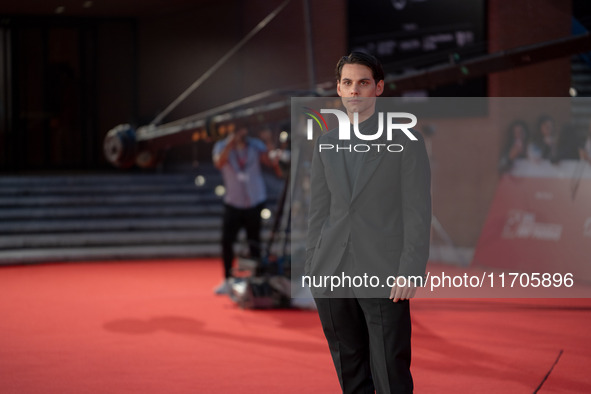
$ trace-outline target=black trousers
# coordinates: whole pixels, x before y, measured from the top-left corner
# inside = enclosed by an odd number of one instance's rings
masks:
[[[265,203],[261,203],[254,207],[245,209],[236,208],[225,203],[224,208],[222,232],[222,255],[224,267],[224,273],[226,278],[232,277],[231,270],[234,257],[233,245],[236,241],[239,231],[243,228],[245,229],[250,252],[250,257],[256,259],[261,255],[260,250],[261,213]]]
[[[386,298],[315,298],[319,315],[343,393],[350,394],[360,394],[413,393],[413,380],[410,372],[411,352],[411,326],[409,300],[396,302]]]

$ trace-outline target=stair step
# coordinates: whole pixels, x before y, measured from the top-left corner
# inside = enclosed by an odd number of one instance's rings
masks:
[[[182,245],[174,245],[154,246],[150,245],[140,246],[87,247],[78,248],[74,247],[60,248],[42,248],[0,251],[0,265],[53,262],[129,259],[177,258],[206,257],[219,256],[221,247],[217,244],[184,244]]]
[[[193,184],[196,176],[201,175],[206,178],[214,178],[221,179],[221,173],[212,166],[210,168],[191,174],[173,174],[123,173],[84,174],[80,175],[76,174],[29,175],[7,175],[0,178],[0,186],[13,184],[20,185],[95,185],[121,184],[125,185],[134,184],[160,185],[167,184],[177,185],[188,184]]]
[[[214,195],[202,195],[195,193],[186,193],[182,194],[145,194],[139,195],[117,194],[99,196],[95,195],[71,196],[56,196],[52,195],[34,196],[10,197],[0,197],[0,208],[5,207],[32,206],[41,206],[45,207],[52,206],[99,205],[99,204],[120,205],[161,204],[175,204],[182,203],[203,204],[221,202],[221,198]]]
[[[3,235],[0,239],[0,250],[32,248],[59,248],[68,247],[101,246],[144,245],[156,246],[154,245],[200,244],[209,243],[218,244],[222,233],[218,230],[197,229],[199,230],[157,231],[112,232],[59,233],[45,234]],[[271,231],[267,229],[262,231],[262,239],[268,239]],[[242,233],[240,239],[245,239]]]
[[[200,229],[219,229],[221,225],[221,218],[217,217],[194,217],[190,218],[141,218],[119,219],[108,219],[102,218],[90,220],[62,220],[40,221],[4,221],[0,222],[0,234],[38,233],[61,232],[74,232],[83,231],[87,232],[100,231],[126,231],[157,230],[168,231],[166,230]]]
[[[573,60],[571,64],[571,72],[576,73],[580,73],[591,72],[591,67],[586,63],[578,59],[577,60]]]
[[[173,192],[180,193],[212,193],[217,183],[212,185],[205,185],[198,187],[193,184],[147,185],[137,184],[79,185],[12,185],[0,185],[0,195],[6,196],[17,195],[52,194],[50,195],[106,194],[119,193],[124,192],[132,194],[150,194],[169,193]]]
[[[112,217],[112,218],[137,217],[163,217],[167,216],[171,217],[186,216],[220,216],[223,212],[223,208],[217,200],[215,204],[211,203],[198,205],[190,204],[160,205],[148,205],[140,206],[136,205],[126,206],[104,206],[106,205],[80,207],[78,206],[71,207],[63,206],[24,208],[23,207],[4,209],[0,209],[0,220],[35,220],[84,218],[88,219]]]

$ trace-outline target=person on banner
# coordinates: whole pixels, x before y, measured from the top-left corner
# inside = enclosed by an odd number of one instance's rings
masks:
[[[527,158],[527,150],[529,142],[529,131],[526,123],[522,120],[517,120],[512,122],[507,132],[505,144],[501,153],[501,156],[498,167],[501,174],[511,170],[515,161],[521,159]]]
[[[367,143],[354,132],[353,123],[357,123],[359,132],[366,136],[378,133],[380,112],[376,110],[377,97],[384,92],[384,74],[381,64],[374,56],[360,52],[354,52],[338,61],[336,69],[337,91],[346,110],[350,129],[350,140],[339,140],[340,129],[331,130],[317,138],[311,164],[310,185],[311,194],[306,245],[305,276],[313,278],[340,277],[361,277],[365,274],[379,278],[382,285],[340,288],[310,286],[343,393],[412,393],[414,385],[410,370],[411,356],[411,324],[409,299],[414,296],[418,283],[406,278],[424,278],[429,251],[431,214],[430,166],[423,138],[420,133],[411,129],[414,139],[401,132],[393,132],[392,140],[386,141],[385,132],[375,142],[374,150],[361,152],[346,148],[351,145]],[[393,151],[375,149],[378,144],[402,147]],[[320,150],[320,146],[337,145],[340,149]],[[387,276],[400,279],[386,286]],[[381,108],[392,111],[396,108]]]
[[[257,259],[261,257],[261,242],[260,235],[262,222],[261,213],[267,199],[266,188],[261,167],[261,163],[274,168],[277,174],[277,162],[270,159],[268,153],[272,149],[270,137],[265,143],[260,139],[249,136],[248,127],[241,125],[231,130],[226,138],[217,142],[213,149],[213,164],[221,171],[225,187],[224,206],[221,243],[224,278],[220,284],[213,290],[217,294],[230,294],[230,279],[232,275],[232,267],[235,255],[233,248],[240,230],[245,229],[251,259]]]
[[[542,115],[538,120],[536,129],[535,129],[528,147],[527,156],[530,161],[538,163],[541,161],[547,160],[555,164],[557,157],[558,142],[554,119],[550,116],[546,115]]]

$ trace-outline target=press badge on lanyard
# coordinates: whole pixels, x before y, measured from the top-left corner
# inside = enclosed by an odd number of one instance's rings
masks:
[[[248,159],[248,149],[246,148],[243,150],[245,151],[245,155],[241,155],[236,149],[235,153],[236,151],[237,162],[239,167],[239,171],[237,173],[237,177],[238,181],[243,182],[247,182],[249,178],[248,174],[245,171],[246,166]]]

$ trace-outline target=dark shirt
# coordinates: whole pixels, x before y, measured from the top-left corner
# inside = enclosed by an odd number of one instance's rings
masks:
[[[351,152],[347,151],[349,150],[343,151],[345,154],[345,164],[349,182],[350,190],[352,190],[356,179],[364,159],[368,153],[363,151],[361,147],[358,152],[354,150],[354,146],[360,144],[371,145],[372,141],[366,141],[358,138],[353,129],[353,125],[351,123],[350,128],[351,137],[350,141],[342,143],[343,147],[351,146]],[[358,129],[361,134],[368,135],[375,134],[378,129],[378,115],[376,111],[371,117],[360,123]],[[386,133],[384,129],[382,133]]]

